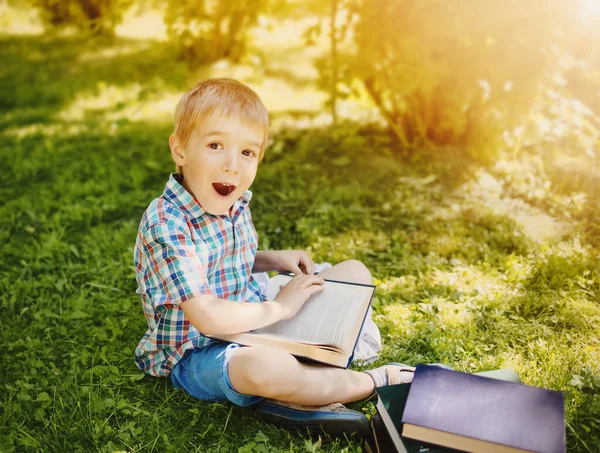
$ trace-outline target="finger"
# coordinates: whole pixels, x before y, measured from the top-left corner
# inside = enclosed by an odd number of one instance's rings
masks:
[[[308,256],[307,266],[307,270],[309,275],[314,275],[315,273],[315,268],[314,261],[309,257]]]
[[[305,264],[301,262],[299,265],[299,267],[304,274],[308,275],[308,273]]]
[[[308,291],[309,289],[310,294],[321,292],[324,290],[324,286],[320,285],[314,285],[310,287],[309,287]]]
[[[300,267],[304,269],[305,273],[308,275],[314,275],[314,264],[311,259],[309,255],[306,253],[302,253],[300,256]]]
[[[299,266],[297,265],[292,265],[292,270],[291,268],[292,273],[296,276],[304,274],[303,273]]]
[[[300,273],[295,274],[292,280],[297,281],[304,280],[306,276],[306,275],[300,272]]]
[[[325,279],[317,275],[312,276],[312,278],[320,284],[324,284],[325,283]]]
[[[305,289],[310,287],[315,284],[315,282],[311,280],[309,276],[305,274],[301,274],[298,279],[297,278],[296,284],[299,289]]]
[[[305,274],[301,274],[294,277],[293,281],[296,288],[300,290],[304,290],[314,285],[321,285],[320,281],[315,279],[314,276],[310,276]]]
[[[316,285],[319,286],[323,286],[325,282],[323,279],[317,276],[309,276],[307,275],[305,280],[305,284],[308,286]]]

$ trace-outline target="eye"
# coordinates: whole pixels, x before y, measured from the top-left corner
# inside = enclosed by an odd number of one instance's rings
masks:
[[[215,150],[222,149],[222,147],[221,143],[217,142],[213,142],[213,143],[208,144],[208,147]]]
[[[252,157],[254,157],[258,154],[253,151],[248,149],[247,149],[242,152],[245,156]]]

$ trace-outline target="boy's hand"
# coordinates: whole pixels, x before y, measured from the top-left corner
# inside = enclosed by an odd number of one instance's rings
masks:
[[[324,288],[324,280],[319,277],[300,274],[293,277],[286,285],[282,287],[280,291],[274,299],[281,303],[284,309],[284,314],[282,319],[290,319],[297,313],[312,294],[322,291]]]
[[[292,273],[296,276],[303,274],[310,275],[314,275],[314,263],[307,251],[298,250],[281,250],[277,252],[276,262],[277,270],[280,272],[288,272]]]

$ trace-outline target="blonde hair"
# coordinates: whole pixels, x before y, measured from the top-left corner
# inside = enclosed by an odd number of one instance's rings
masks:
[[[218,78],[201,81],[189,91],[184,94],[177,105],[175,113],[175,127],[174,134],[184,147],[187,143],[189,137],[202,119],[216,112],[225,115],[238,114],[241,118],[249,120],[264,129],[264,139],[260,149],[259,162],[263,159],[268,136],[269,120],[268,112],[258,95],[251,89],[242,83],[230,78]],[[181,169],[178,165],[177,172],[181,174]]]

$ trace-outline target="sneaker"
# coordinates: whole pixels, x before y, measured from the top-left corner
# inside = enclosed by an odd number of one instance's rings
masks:
[[[414,375],[415,368],[404,364],[392,362],[374,369],[365,371],[366,373],[370,375],[374,382],[375,388],[390,385],[411,383]]]
[[[309,406],[269,399],[265,399],[253,406],[255,413],[266,422],[290,429],[308,429],[314,432],[324,431],[333,436],[340,436],[347,434],[356,433],[361,436],[367,435],[370,431],[370,423],[367,417],[360,412],[346,408],[342,403],[334,403],[322,406]]]
[[[414,376],[415,367],[414,367],[399,363],[392,362],[372,370],[366,370],[365,372],[371,376],[375,384],[375,389],[383,386],[401,384],[411,383]],[[434,363],[429,365],[452,370],[450,366],[438,363]]]

